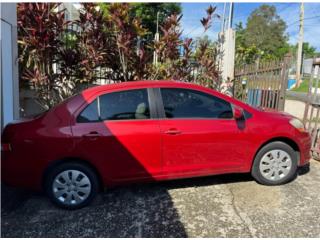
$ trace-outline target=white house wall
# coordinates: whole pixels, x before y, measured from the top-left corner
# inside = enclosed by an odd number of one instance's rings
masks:
[[[19,97],[18,64],[17,59],[18,55],[17,46],[17,27],[16,4],[14,3],[1,3],[1,82],[1,129],[8,123],[14,120],[19,118]]]

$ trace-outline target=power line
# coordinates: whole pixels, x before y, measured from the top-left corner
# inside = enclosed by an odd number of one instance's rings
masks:
[[[277,9],[277,14],[280,14],[281,13],[288,8],[293,4],[295,3],[286,3],[285,6],[278,10]],[[239,20],[237,19],[247,16],[247,18],[249,17],[252,12],[248,14],[242,14],[234,17],[235,20]]]
[[[200,25],[201,26],[196,26],[191,29],[187,34],[183,34],[186,36],[190,35],[190,34],[199,28],[203,27]],[[216,18],[212,18],[211,26],[213,26],[214,22],[214,20],[218,19]],[[202,19],[199,19],[199,23],[200,21]],[[220,20],[219,17],[218,20]],[[205,32],[204,30],[203,32]]]
[[[312,8],[312,12],[316,15],[320,12],[320,8]]]
[[[199,26],[195,27],[190,31],[185,35],[188,36],[189,35],[197,29],[200,27],[197,27]]]
[[[320,15],[311,17],[305,18],[302,19],[304,20],[309,20],[317,18],[320,18]],[[288,23],[288,27],[289,27],[295,24],[300,22],[300,20],[298,20],[293,22],[289,24]]]
[[[282,12],[292,5],[294,3],[287,3],[287,5],[282,8],[283,9],[278,10],[278,14],[282,13]]]

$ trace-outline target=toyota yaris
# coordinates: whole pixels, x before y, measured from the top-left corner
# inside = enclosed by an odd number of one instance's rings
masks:
[[[6,126],[2,135],[2,181],[9,185],[37,190],[45,190],[52,201],[62,207],[73,209],[88,205],[100,189],[126,183],[155,181],[230,173],[250,172],[255,180],[261,184],[272,185],[284,184],[294,178],[298,167],[309,163],[311,139],[300,120],[288,114],[261,110],[210,89],[192,84],[170,81],[139,81],[94,87],[68,99],[36,118],[12,123]]]

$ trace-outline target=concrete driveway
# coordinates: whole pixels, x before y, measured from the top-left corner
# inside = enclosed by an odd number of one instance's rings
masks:
[[[75,211],[67,211],[54,207],[46,197],[40,194],[30,193],[2,187],[1,230],[1,237],[320,237],[320,162],[312,161],[309,173],[302,169],[299,177],[291,183],[282,186],[270,187],[259,185],[247,174],[240,174],[208,177],[158,183],[129,186],[116,188],[99,195],[95,202],[91,206]]]

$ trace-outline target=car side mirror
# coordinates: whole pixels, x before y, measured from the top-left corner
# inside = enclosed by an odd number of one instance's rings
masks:
[[[233,113],[234,119],[238,120],[243,118],[244,116],[243,109],[239,107],[235,106],[233,108]]]

